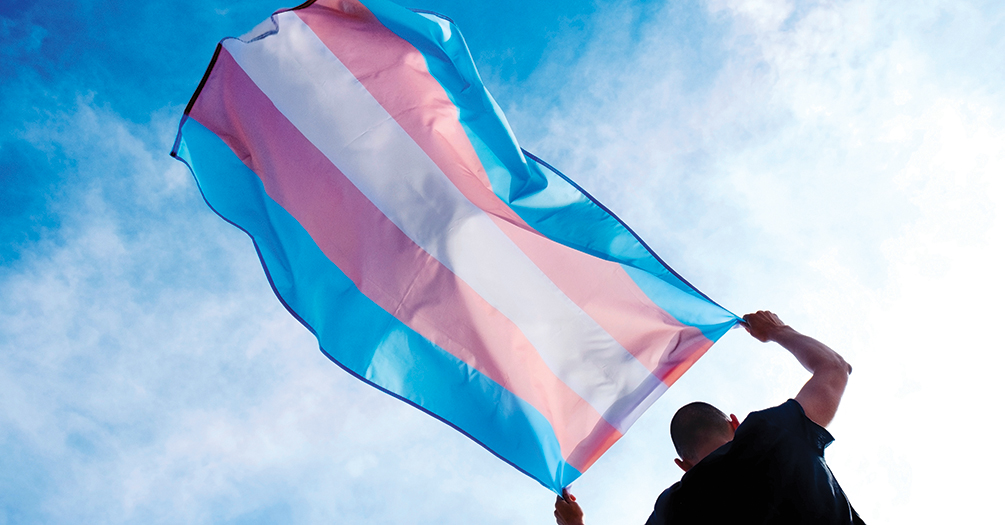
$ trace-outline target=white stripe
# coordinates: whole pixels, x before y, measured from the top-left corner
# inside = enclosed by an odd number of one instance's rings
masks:
[[[413,241],[448,268],[521,330],[554,374],[623,432],[635,416],[638,405],[646,404],[654,384],[663,384],[557,287],[495,224],[485,212],[471,203],[294,12],[278,14],[279,33],[248,44],[232,39],[223,43],[236,61],[274,104],[346,177]]]

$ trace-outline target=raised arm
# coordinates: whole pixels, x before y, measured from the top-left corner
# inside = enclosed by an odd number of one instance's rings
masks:
[[[782,322],[775,314],[767,311],[744,315],[745,327],[752,336],[763,342],[774,341],[793,354],[802,365],[813,374],[795,397],[809,419],[824,427],[831,422],[837,410],[851,371],[851,366],[837,353],[822,343],[798,332]]]

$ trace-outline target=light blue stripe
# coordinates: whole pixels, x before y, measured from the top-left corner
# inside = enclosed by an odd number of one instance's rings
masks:
[[[682,323],[698,328],[711,341],[716,341],[738,322],[735,315],[693,294],[690,289],[685,290],[672,286],[668,286],[666,282],[651,273],[626,265],[622,265],[625,271],[650,298],[655,304],[667,311],[675,313],[675,318]]]
[[[524,155],[502,112],[482,83],[466,45],[457,27],[452,24],[446,34],[436,22],[386,0],[362,0],[383,24],[423,53],[430,73],[441,85],[459,111],[459,119],[487,173],[494,192],[532,227],[554,241],[601,258],[620,263],[643,291],[655,302],[681,322],[697,327],[714,342],[739,320],[736,316],[708,299],[660,262],[621,221],[591,199],[586,193],[555,171]],[[668,301],[667,297],[682,297],[680,292],[698,300]]]
[[[553,428],[539,411],[489,378],[412,330],[360,293],[353,283],[327,258],[302,226],[266,193],[260,179],[244,165],[221,139],[196,121],[187,117],[182,124],[183,135],[176,156],[189,165],[208,204],[214,211],[252,237],[275,293],[291,313],[315,334],[324,353],[347,371],[443,420],[557,493],[581,475],[564,461]]]

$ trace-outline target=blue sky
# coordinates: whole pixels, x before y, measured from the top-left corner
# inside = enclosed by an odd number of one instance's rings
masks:
[[[869,523],[988,522],[995,516],[1000,456],[971,458],[1001,434],[999,305],[1003,287],[1005,171],[1005,6],[996,1],[902,0],[708,0],[676,2],[400,2],[446,14],[462,28],[481,72],[524,146],[566,172],[618,213],[689,281],[737,314],[765,307],[841,352],[856,367],[827,451],[830,464],[856,507]],[[9,2],[0,7],[0,465],[0,523],[551,523],[552,494],[441,423],[352,379],[324,358],[312,337],[275,301],[248,238],[207,209],[185,167],[168,156],[180,116],[220,37],[242,34],[284,4],[237,2],[110,3],[70,1],[57,6]],[[792,397],[807,376],[787,353],[731,331],[573,486],[592,524],[644,522],[659,492],[678,478],[666,429],[674,409],[698,398],[741,416]]]

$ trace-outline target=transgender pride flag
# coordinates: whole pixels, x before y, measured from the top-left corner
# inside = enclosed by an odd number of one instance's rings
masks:
[[[625,432],[638,417],[738,319],[676,275],[611,213],[554,169],[520,149],[497,105],[482,85],[462,37],[449,19],[410,11],[385,0],[319,0],[279,12],[243,38],[223,40],[185,113],[172,155],[189,165],[210,208],[252,237],[273,290],[290,312],[316,335],[323,353],[348,372],[444,421],[557,493],[578,477]]]

